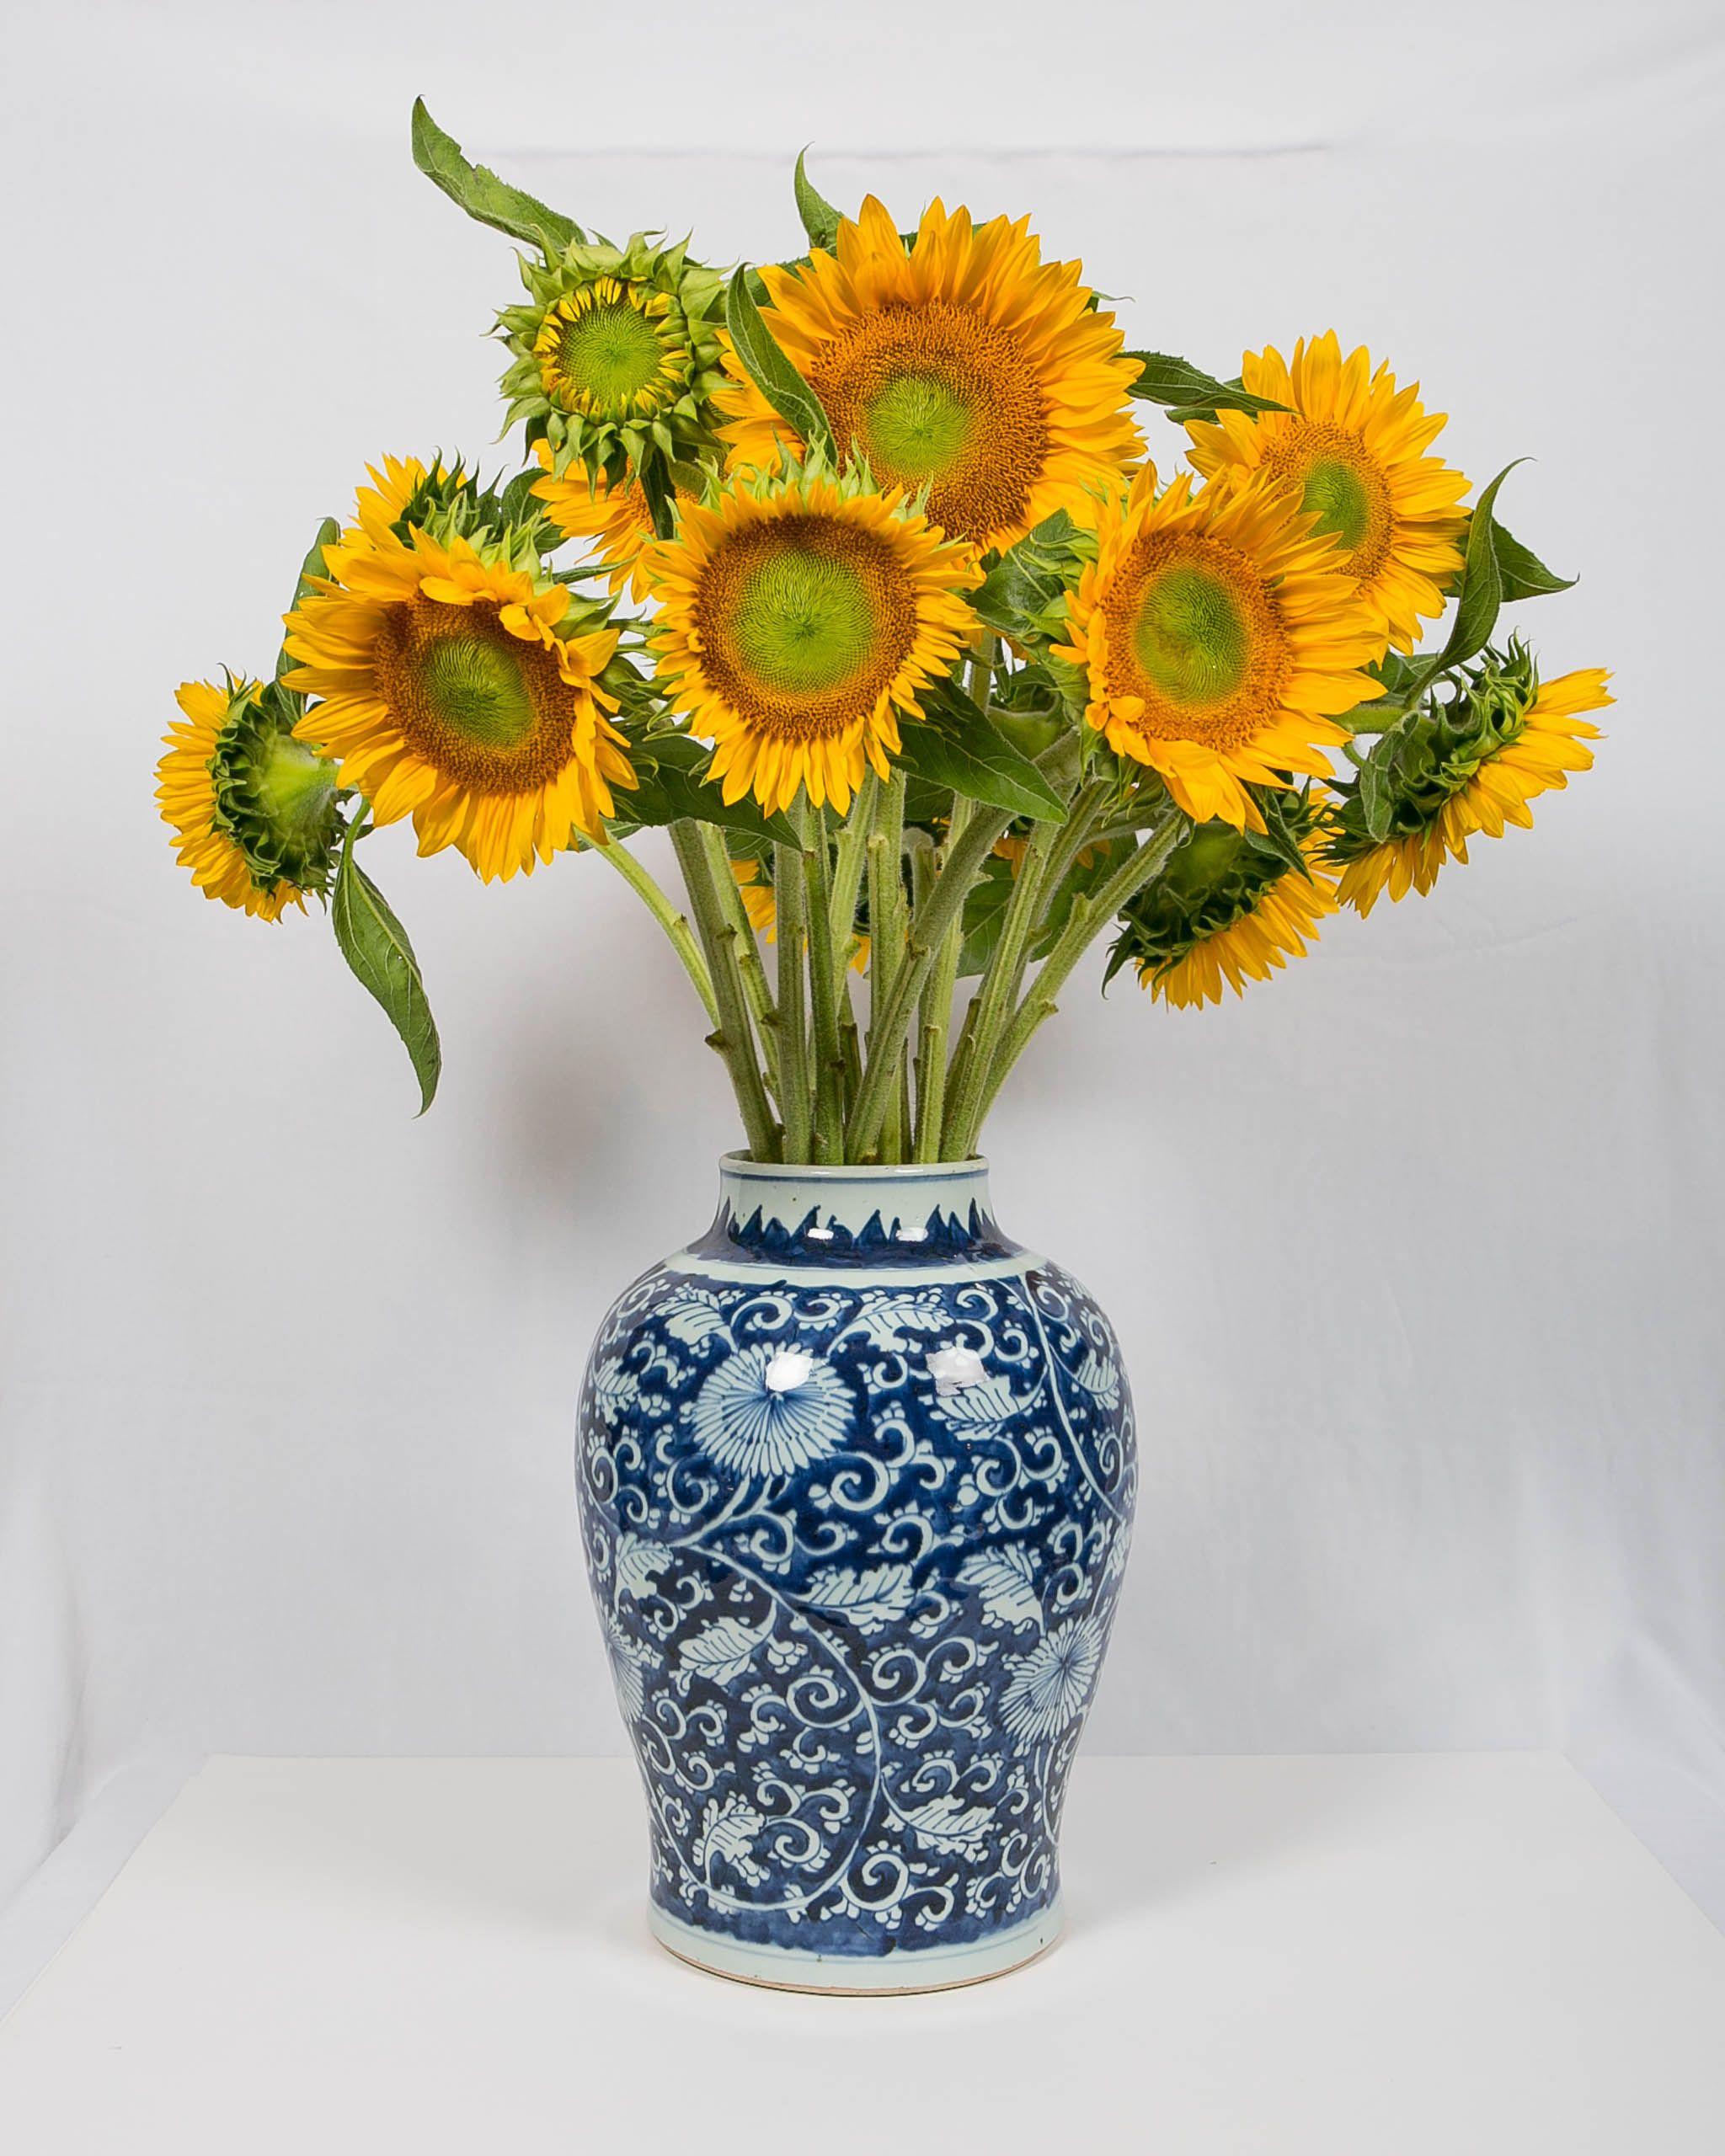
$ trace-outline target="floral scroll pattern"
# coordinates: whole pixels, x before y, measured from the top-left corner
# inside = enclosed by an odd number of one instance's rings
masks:
[[[1104,1651],[1130,1534],[1135,1468],[1130,1404],[1108,1321],[1075,1281],[1029,1260],[1023,1270],[883,1285],[770,1272],[760,1284],[660,1267],[626,1291],[601,1330],[582,1398],[579,1465],[586,1548],[622,1708],[638,1753],[652,1818],[654,1900],[683,1921],[750,1942],[858,1955],[980,1939],[1042,1911],[1058,1890],[1057,1835],[1067,1776]]]

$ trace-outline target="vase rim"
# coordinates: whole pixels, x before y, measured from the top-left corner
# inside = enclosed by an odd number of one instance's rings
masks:
[[[756,1161],[747,1151],[732,1150],[720,1155],[720,1168],[726,1175],[745,1179],[810,1182],[949,1180],[958,1177],[986,1177],[990,1164],[985,1157],[976,1154],[958,1161],[886,1164],[849,1164]]]

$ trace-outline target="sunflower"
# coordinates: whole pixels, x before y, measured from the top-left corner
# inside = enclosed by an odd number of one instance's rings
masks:
[[[692,504],[683,510],[677,536],[649,549],[643,570],[657,612],[657,669],[660,685],[716,747],[712,768],[728,803],[751,791],[769,813],[788,808],[805,785],[811,802],[845,811],[868,766],[884,777],[900,744],[899,712],[918,716],[921,691],[950,666],[975,628],[963,595],[980,579],[974,548],[947,540],[905,505],[902,488],[874,494],[861,477],[798,467],[730,485],[711,507]]]
[[[1466,518],[1459,507],[1470,483],[1464,475],[1427,451],[1445,424],[1445,414],[1424,413],[1416,386],[1399,391],[1386,363],[1375,368],[1364,347],[1343,360],[1335,332],[1296,344],[1291,364],[1273,348],[1243,356],[1242,378],[1245,389],[1291,408],[1258,414],[1221,411],[1214,422],[1191,422],[1191,461],[1204,477],[1263,471],[1298,490],[1303,507],[1316,514],[1319,531],[1333,534],[1343,552],[1343,564],[1380,626],[1380,644],[1409,652],[1420,638],[1420,621],[1442,613],[1445,586],[1461,571]]]
[[[1303,956],[1325,917],[1337,910],[1336,881],[1322,863],[1322,810],[1310,794],[1293,807],[1285,821],[1307,864],[1308,874],[1289,866],[1285,854],[1262,838],[1220,821],[1198,825],[1180,844],[1156,881],[1131,904],[1122,916],[1122,932],[1111,953],[1108,976],[1130,963],[1151,994],[1177,1008],[1221,1001],[1224,983],[1240,995],[1248,980],[1267,979],[1291,957]]]
[[[534,498],[544,503],[551,522],[567,538],[590,540],[597,571],[605,574],[610,591],[617,597],[627,589],[633,601],[641,602],[647,590],[641,556],[655,536],[652,510],[638,477],[632,472],[614,484],[602,472],[594,477],[581,465],[572,465],[563,477],[555,476],[549,446],[542,441],[535,445],[535,453],[547,472],[531,489]],[[690,499],[681,488],[673,488],[673,498],[680,505]]]
[[[1468,862],[1467,841],[1479,833],[1500,838],[1509,825],[1532,826],[1531,800],[1547,790],[1564,788],[1570,772],[1590,769],[1599,729],[1580,715],[1610,705],[1606,669],[1580,670],[1541,685],[1526,648],[1514,643],[1505,659],[1488,654],[1450,705],[1422,710],[1381,747],[1391,800],[1389,836],[1375,842],[1367,830],[1357,781],[1341,790],[1328,857],[1342,868],[1339,899],[1367,915],[1386,889],[1392,901],[1430,891],[1445,861]]]
[[[650,451],[695,462],[717,455],[710,398],[721,382],[717,323],[724,288],[717,272],[688,261],[684,246],[662,247],[638,234],[621,248],[602,242],[576,242],[553,259],[521,262],[529,303],[503,311],[498,324],[514,357],[502,382],[511,423],[525,419],[531,438],[547,441],[558,472],[574,458],[615,478]]]
[[[617,704],[598,680],[617,643],[614,629],[564,634],[570,595],[547,576],[516,534],[399,529],[383,479],[373,472],[374,488],[360,491],[356,526],[324,552],[327,571],[287,620],[286,651],[300,663],[287,684],[322,698],[297,725],[297,734],[340,760],[340,783],[363,792],[380,825],[412,814],[422,855],[455,844],[485,880],[527,871],[569,844],[575,832],[594,836],[614,805],[611,787],[635,782],[619,734],[606,715]]]
[[[1290,773],[1323,776],[1330,768],[1323,752],[1349,738],[1332,718],[1372,697],[1377,687],[1359,670],[1374,653],[1374,623],[1338,567],[1336,545],[1285,489],[1263,478],[1198,490],[1183,473],[1158,498],[1154,466],[1146,466],[1103,518],[1098,558],[1087,566],[1068,605],[1069,643],[1056,652],[1088,670],[1087,718],[1118,752],[1158,771],[1178,806],[1198,822],[1220,818],[1238,828],[1263,828],[1247,785],[1288,786]]]
[[[997,217],[975,227],[968,211],[932,204],[908,249],[883,205],[871,195],[855,221],[841,221],[833,254],[816,250],[805,267],[762,266],[766,323],[827,411],[841,454],[860,453],[881,483],[927,491],[927,512],[936,526],[985,547],[1007,547],[1060,507],[1087,519],[1092,491],[1110,483],[1143,449],[1129,397],[1139,364],[1124,355],[1112,314],[1095,308],[1077,264],[1044,264],[1028,221]],[[724,362],[734,380],[717,398],[734,465],[768,469],[793,436],[728,348]]]
[[[735,857],[731,860],[731,867],[750,926],[757,937],[764,936],[768,942],[776,942],[777,910],[775,886],[763,863],[750,857]],[[850,959],[851,969],[862,974],[868,971],[871,939],[860,927],[853,931]]]

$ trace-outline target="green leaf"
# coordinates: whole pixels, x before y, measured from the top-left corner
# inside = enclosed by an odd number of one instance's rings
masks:
[[[312,589],[312,579],[326,574],[323,549],[340,538],[340,527],[336,520],[327,518],[321,522],[316,537],[302,565],[289,611],[296,611]],[[278,656],[275,675],[279,681],[286,671],[299,663],[290,657],[284,644]]]
[[[1265,826],[1263,832],[1253,835],[1258,846],[1274,853],[1285,867],[1308,882],[1311,880],[1311,867],[1288,814],[1291,803],[1304,801],[1305,796],[1290,794],[1287,789],[1258,786],[1251,791],[1258,805]]]
[[[1048,616],[1061,597],[1076,569],[1077,559],[1070,545],[1078,528],[1065,510],[1056,510],[1000,558],[970,597],[971,606],[988,626],[1023,642],[1045,632]]]
[[[750,793],[726,805],[719,786],[706,776],[711,753],[707,745],[686,734],[666,733],[630,742],[638,782],[636,789],[618,791],[612,825],[617,830],[664,826],[682,819],[697,820],[764,844],[800,845],[799,835],[784,814],[767,816]]]
[[[422,99],[416,99],[412,115],[412,147],[414,165],[472,218],[513,237],[541,247],[548,257],[560,254],[571,242],[584,242],[585,235],[579,226],[526,193],[510,186],[486,168],[468,163],[457,143],[432,120]]]
[[[793,183],[797,209],[811,246],[830,250],[835,245],[841,214],[814,187],[806,173],[806,149],[797,157]]]
[[[1494,503],[1503,480],[1521,460],[1504,467],[1483,491],[1471,516],[1457,608],[1449,638],[1441,653],[1422,669],[1425,680],[1465,661],[1482,650],[1488,643],[1503,600],[1503,580],[1498,563],[1493,517]]]
[[[1547,568],[1534,553],[1494,520],[1493,546],[1502,584],[1502,600],[1506,604],[1530,597],[1549,595],[1573,587],[1578,579],[1561,578]]]
[[[726,325],[739,358],[766,399],[808,446],[834,453],[834,441],[828,418],[810,387],[774,340],[750,292],[746,267],[740,267],[733,274],[726,294]]]
[[[1255,414],[1286,410],[1288,407],[1246,391],[1237,379],[1223,382],[1179,357],[1165,354],[1133,351],[1122,355],[1140,361],[1140,373],[1130,393],[1169,408],[1171,417],[1181,424],[1192,418],[1213,418],[1217,411],[1226,409]]]
[[[984,972],[997,946],[1016,881],[1010,862],[994,854],[985,862],[980,877],[966,895],[963,913],[963,935],[959,966],[959,978],[969,978]]]
[[[380,1005],[399,1034],[411,1059],[421,1092],[421,1115],[432,1105],[441,1074],[441,1047],[418,962],[404,931],[376,886],[353,860],[353,845],[360,819],[357,815],[349,823],[342,846],[329,909],[337,943],[355,977]]]
[[[1067,805],[1033,762],[1007,740],[980,707],[953,683],[946,680],[929,692],[923,721],[900,720],[900,762],[911,776],[989,806],[1038,820],[1064,820]]]

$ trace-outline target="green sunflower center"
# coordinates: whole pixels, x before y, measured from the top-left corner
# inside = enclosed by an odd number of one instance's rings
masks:
[[[528,736],[537,723],[534,707],[519,659],[505,647],[478,635],[457,632],[429,643],[418,655],[419,680],[426,702],[443,725],[478,745],[511,748]]]
[[[862,414],[865,436],[873,454],[884,468],[910,480],[930,478],[950,470],[966,452],[974,429],[973,407],[952,383],[932,374],[906,372],[888,381],[867,405]]]
[[[874,618],[863,580],[852,563],[793,546],[768,555],[745,578],[737,595],[731,632],[738,655],[763,683],[788,694],[806,694],[832,689],[852,677],[867,660],[873,638]]]
[[[1367,532],[1372,504],[1363,479],[1352,466],[1341,461],[1326,459],[1315,463],[1306,473],[1302,494],[1302,508],[1318,514],[1318,530],[1336,535],[1345,548],[1351,550],[1359,546]]]
[[[1197,566],[1175,564],[1151,579],[1144,593],[1132,632],[1133,652],[1146,679],[1171,702],[1180,706],[1215,704],[1232,694],[1244,680],[1250,649],[1250,633],[1235,595],[1224,580]]]
[[[568,387],[585,395],[593,410],[613,416],[628,414],[654,382],[664,363],[665,351],[653,323],[624,299],[590,305],[563,328],[557,344],[557,366]]]

